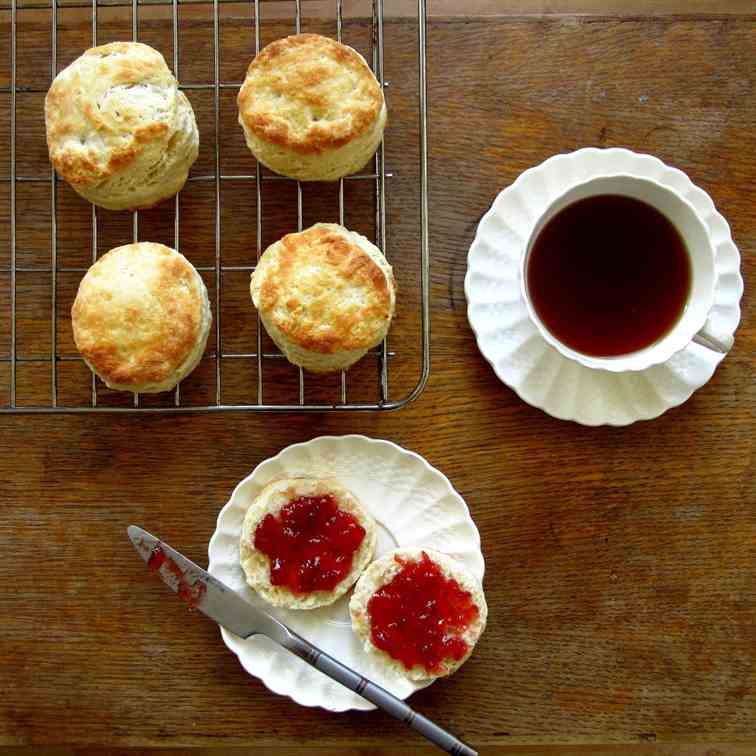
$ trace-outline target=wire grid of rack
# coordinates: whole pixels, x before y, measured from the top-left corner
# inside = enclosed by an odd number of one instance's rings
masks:
[[[53,0],[48,4],[24,4],[23,8],[49,8],[51,12],[51,71],[54,78],[58,67],[58,9],[91,6],[91,46],[98,45],[98,9],[130,5],[132,39],[139,40],[139,7],[166,5],[172,10],[173,70],[179,83],[179,5],[212,4],[213,80],[211,84],[178,84],[183,89],[211,89],[215,132],[213,174],[209,176],[190,176],[190,180],[206,180],[214,183],[214,265],[196,268],[215,277],[215,349],[203,358],[214,362],[215,392],[214,402],[187,405],[182,402],[181,384],[176,387],[170,406],[143,406],[139,394],[133,394],[133,406],[103,406],[98,403],[98,379],[91,375],[90,404],[62,405],[58,400],[58,367],[62,362],[81,361],[79,355],[57,353],[58,275],[61,271],[85,274],[86,268],[58,267],[58,247],[56,175],[51,167],[49,177],[20,176],[17,171],[16,97],[20,90],[17,84],[17,16],[19,0],[0,7],[11,12],[10,88],[10,142],[9,179],[10,189],[10,355],[0,360],[9,364],[9,401],[0,413],[77,413],[100,412],[139,413],[245,411],[302,411],[389,410],[404,407],[420,395],[430,372],[430,352],[427,142],[426,77],[426,0],[417,0],[417,17],[420,208],[420,354],[422,360],[416,385],[402,399],[389,398],[389,365],[394,353],[386,341],[370,353],[377,363],[377,398],[373,401],[349,401],[346,372],[341,371],[339,400],[312,404],[305,401],[306,374],[298,368],[298,403],[266,403],[262,364],[267,360],[284,360],[280,352],[264,349],[261,322],[257,316],[256,350],[243,353],[223,352],[221,336],[223,273],[254,270],[255,265],[227,266],[221,260],[221,180],[254,182],[256,197],[256,226],[257,260],[263,249],[263,180],[292,181],[272,174],[264,176],[259,162],[254,174],[222,174],[219,138],[220,91],[241,86],[221,82],[219,52],[220,0],[94,0],[73,6]],[[50,404],[35,406],[17,404],[17,369],[22,362],[43,362],[38,358],[25,358],[17,353],[17,275],[26,270],[17,264],[16,215],[17,182],[48,182],[51,191],[50,262],[51,283],[50,298],[51,307]],[[345,204],[344,193],[345,181],[369,181],[374,185],[375,221],[375,244],[390,258],[386,245],[386,186],[391,174],[386,171],[383,144],[373,160],[373,170],[341,179],[338,188],[338,221],[344,225]],[[254,360],[257,365],[256,395],[244,403],[223,403],[222,396],[223,361],[232,359]],[[384,77],[384,0],[372,0],[371,46],[373,71],[382,87],[389,86]],[[261,49],[261,0],[249,0],[253,14],[255,54]],[[98,210],[91,205],[91,262],[98,258]],[[181,193],[174,198],[174,246],[178,251],[181,228]],[[303,230],[303,186],[296,181],[297,230]],[[334,0],[338,41],[342,41],[343,0]],[[295,28],[299,34],[302,23],[302,0],[294,0]],[[132,211],[131,234],[135,242],[139,240],[139,211]]]

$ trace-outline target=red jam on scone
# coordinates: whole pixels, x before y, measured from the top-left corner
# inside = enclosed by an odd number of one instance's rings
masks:
[[[270,564],[270,581],[272,585],[285,587],[299,595],[319,591],[331,591],[351,572],[354,557],[367,533],[355,516],[338,508],[336,498],[330,494],[315,496],[302,496],[286,503],[277,515],[268,514],[259,522],[254,535],[254,546],[268,557]]]
[[[404,560],[397,556],[393,557],[402,567],[392,580],[375,592],[368,602],[367,609],[370,619],[372,643],[409,669],[419,665],[431,674],[443,673],[443,661],[450,659],[461,661],[468,654],[469,646],[463,638],[464,632],[479,615],[479,610],[470,592],[463,590],[456,580],[446,577],[438,565],[423,551],[421,560]]]

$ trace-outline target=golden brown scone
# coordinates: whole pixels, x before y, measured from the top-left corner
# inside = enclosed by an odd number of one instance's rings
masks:
[[[190,167],[197,158],[199,139],[193,110],[159,52],[145,44],[134,42],[116,42],[90,49],[57,75],[45,98],[45,116],[49,154],[56,171],[81,195],[93,203],[112,210],[132,209],[149,207],[176,194],[184,186]]]
[[[110,388],[141,393],[151,393],[170,390],[195,368],[204,351],[212,319],[206,288],[198,272],[184,256],[161,244],[138,242],[113,249],[94,263],[82,280],[71,312],[74,338],[77,348],[88,365]]]
[[[331,372],[349,367],[385,337],[395,310],[395,284],[392,269],[379,249],[364,237],[337,224],[317,224],[301,232],[289,234],[269,247],[261,257],[251,279],[251,296],[268,334],[291,362],[316,373]]]
[[[281,606],[293,609],[311,609],[333,603],[352,587],[369,563],[373,555],[376,541],[376,522],[353,494],[333,479],[299,478],[287,478],[274,481],[265,486],[249,507],[243,522],[240,543],[240,561],[248,584],[265,600],[275,606]],[[351,568],[341,581],[331,590],[317,590],[296,594],[284,585],[274,585],[271,581],[271,567],[269,557],[255,546],[255,537],[257,528],[267,515],[279,516],[283,507],[290,502],[301,497],[316,497],[326,495],[333,496],[339,509],[352,515],[365,532],[362,542],[353,554]]]
[[[301,180],[335,180],[361,169],[375,152],[381,141],[386,121],[386,108],[382,89],[363,57],[353,49],[332,39],[314,34],[299,34],[277,40],[264,48],[251,62],[238,97],[239,121],[244,131],[248,147],[259,161],[275,172]]]

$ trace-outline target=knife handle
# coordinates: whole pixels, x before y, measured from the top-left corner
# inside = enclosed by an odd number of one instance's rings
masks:
[[[381,709],[413,728],[441,749],[455,756],[478,756],[476,751],[425,717],[416,712],[402,700],[335,659],[289,629],[285,645],[287,649],[301,658],[312,666],[374,704]]]

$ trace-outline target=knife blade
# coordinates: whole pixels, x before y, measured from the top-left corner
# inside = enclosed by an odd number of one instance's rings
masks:
[[[140,528],[132,525],[127,530],[131,542],[150,570],[158,574],[165,584],[175,592],[192,608],[196,608],[220,625],[242,638],[247,638],[255,634],[262,634],[283,645],[288,639],[288,628],[271,616],[251,605],[230,588],[167,544]]]
[[[161,540],[139,527],[132,525],[127,530],[131,542],[150,570],[158,575],[164,583],[191,607],[197,609],[223,627],[242,638],[260,634],[267,636],[314,667],[414,729],[443,750],[455,756],[478,756],[475,750],[411,708],[403,701],[321,650],[269,614],[251,605],[229,587]]]

